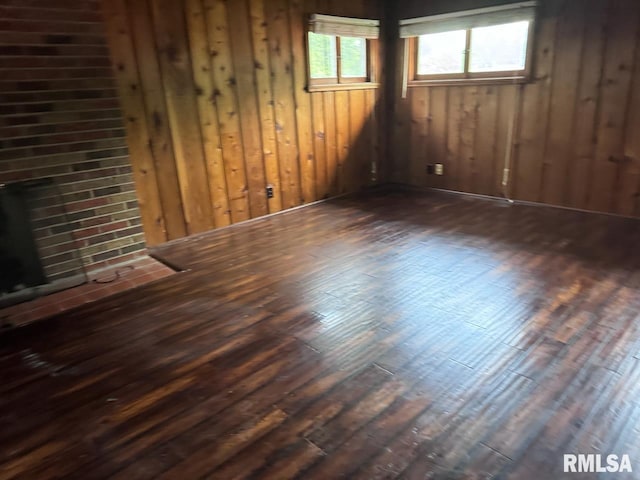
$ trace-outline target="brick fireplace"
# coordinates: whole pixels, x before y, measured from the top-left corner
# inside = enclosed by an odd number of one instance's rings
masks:
[[[99,2],[88,0],[0,0],[0,185],[50,178],[59,194],[59,206],[44,198],[31,222],[44,270],[48,278],[63,277],[77,267],[76,253],[87,271],[91,271],[132,259],[142,253],[145,247],[121,113],[112,75]]]

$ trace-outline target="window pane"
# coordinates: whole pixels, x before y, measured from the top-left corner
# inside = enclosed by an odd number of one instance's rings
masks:
[[[309,31],[309,51],[310,73],[311,78],[337,78],[337,64],[336,41],[336,37],[322,34],[316,34]]]
[[[464,52],[466,44],[466,30],[458,30],[454,31],[423,35],[419,37],[418,50],[418,64],[417,73],[422,75],[437,74],[464,73]]]
[[[511,71],[524,70],[526,58],[529,21],[523,21],[514,23],[485,27],[472,28],[471,37],[470,72]]]
[[[341,65],[341,73],[342,77],[367,77],[366,45],[366,39],[362,38],[344,37],[340,37]]]

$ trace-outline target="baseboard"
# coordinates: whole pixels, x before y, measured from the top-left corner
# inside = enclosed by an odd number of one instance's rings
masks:
[[[229,229],[236,228],[243,225],[267,220],[276,216],[287,214],[301,209],[328,202],[345,197],[368,191],[373,191],[383,187],[386,184],[378,184],[370,186],[365,186],[360,190],[341,194],[329,197],[281,210],[280,211],[252,218],[228,225],[197,233],[165,242],[151,247],[147,247],[147,253],[155,259],[164,263],[166,260],[155,257],[154,248],[162,248],[166,246],[176,245],[186,241],[191,241],[208,236],[216,232],[223,232]],[[172,265],[170,268],[174,268]]]
[[[610,216],[618,218],[622,218],[640,221],[640,217],[631,215],[627,215],[615,213],[590,210],[558,205],[530,201],[510,199],[502,197],[446,189],[431,187],[417,186],[403,183],[389,182],[387,185],[397,188],[412,191],[427,192],[431,191],[454,195],[474,198],[486,200],[494,202],[498,202],[509,205],[516,205],[540,207],[547,208],[565,210],[583,213]]]
[[[179,244],[186,241],[191,241],[206,237],[216,232],[221,232],[244,225],[267,220],[276,216],[288,214],[305,208],[365,192],[386,191],[393,190],[397,191],[438,192],[446,194],[481,199],[486,201],[497,202],[507,205],[522,205],[557,209],[637,220],[640,220],[640,217],[606,212],[602,212],[557,205],[529,201],[508,199],[501,197],[432,187],[418,186],[400,182],[386,182],[364,187],[360,191],[349,192],[303,204],[276,212],[242,221],[236,223],[172,240],[153,247],[147,248],[147,253],[153,258],[166,264],[166,260],[157,254],[153,249]],[[181,268],[175,265],[167,265],[178,272]]]

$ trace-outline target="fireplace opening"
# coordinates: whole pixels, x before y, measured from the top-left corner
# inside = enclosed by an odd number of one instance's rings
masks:
[[[73,236],[73,227],[66,213],[62,197],[53,180],[48,178],[0,185],[0,273],[0,308],[33,299],[37,297],[86,283],[87,276]]]

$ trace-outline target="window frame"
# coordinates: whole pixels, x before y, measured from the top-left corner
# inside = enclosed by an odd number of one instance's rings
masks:
[[[471,53],[472,27],[464,29],[466,33],[464,56],[464,71],[459,73],[429,74],[417,74],[419,57],[418,45],[420,36],[406,38],[409,58],[408,86],[415,86],[440,84],[445,85],[456,84],[460,85],[490,83],[488,84],[511,83],[525,83],[530,80],[532,70],[535,34],[535,20],[533,17],[529,22],[527,36],[527,44],[525,62],[525,69],[513,71],[471,72],[469,70]],[[504,25],[508,23],[498,23],[492,26]]]
[[[305,38],[307,81],[307,91],[311,92],[316,91],[327,91],[357,89],[378,88],[379,84],[376,81],[375,75],[376,71],[376,61],[378,49],[378,39],[364,38],[366,47],[365,53],[366,57],[366,75],[362,77],[342,77],[341,37],[347,37],[344,35],[330,35],[336,38],[337,77],[319,78],[311,78],[310,48],[309,33],[314,33],[307,29]]]

